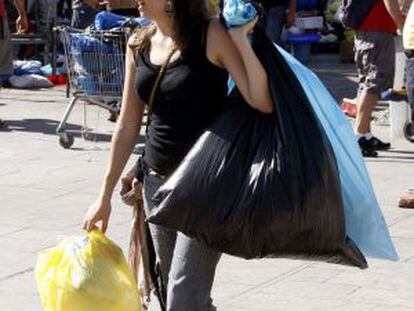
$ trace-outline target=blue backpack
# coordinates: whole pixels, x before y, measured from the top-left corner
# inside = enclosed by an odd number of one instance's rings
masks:
[[[342,22],[345,27],[354,28],[362,24],[364,20],[368,15],[371,10],[379,0],[342,0],[341,7],[340,9],[342,13],[342,19],[341,17]]]

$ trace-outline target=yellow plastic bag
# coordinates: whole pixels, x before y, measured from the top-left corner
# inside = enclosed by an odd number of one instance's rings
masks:
[[[139,295],[136,282],[121,249],[97,229],[89,233],[85,232],[85,236],[74,236],[66,238],[55,247],[45,250],[39,254],[35,272],[38,288],[45,311],[141,311]]]

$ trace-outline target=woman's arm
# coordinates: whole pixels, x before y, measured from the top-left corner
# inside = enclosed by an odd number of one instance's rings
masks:
[[[109,160],[102,193],[106,196],[111,195],[128,160],[135,146],[140,130],[144,107],[144,105],[137,95],[135,88],[135,78],[136,68],[133,56],[133,52],[128,46],[126,56],[126,69],[124,89],[120,116],[111,142],[111,148]]]
[[[14,4],[18,13],[18,17],[16,21],[16,25],[17,33],[23,33],[27,31],[28,27],[28,23],[26,11],[25,2],[24,0],[14,0]]]
[[[111,209],[110,202],[114,189],[136,143],[140,130],[144,107],[142,102],[137,95],[135,88],[135,78],[136,68],[133,56],[133,51],[127,46],[126,59],[126,70],[124,88],[121,111],[111,143],[110,155],[103,184],[97,201],[89,209],[84,221],[83,228],[90,231],[97,221],[102,221],[102,232],[106,230]]]
[[[237,86],[247,103],[256,109],[264,113],[269,113],[273,112],[273,105],[269,89],[267,75],[262,65],[255,54],[247,38],[247,34],[252,30],[257,20],[252,21],[244,26],[234,28],[228,31],[217,19],[213,19],[210,23],[207,42],[207,55],[212,62],[227,69],[234,80]]]

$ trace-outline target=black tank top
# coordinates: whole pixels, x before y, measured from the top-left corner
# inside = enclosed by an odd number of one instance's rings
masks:
[[[222,110],[226,100],[228,75],[227,71],[211,63],[206,56],[206,40],[208,21],[201,20],[194,23],[191,28],[191,37],[180,57],[170,63],[158,87],[153,103],[151,119],[146,142],[144,160],[152,169],[161,174],[168,175],[173,172],[205,129]],[[137,95],[147,104],[155,80],[161,67],[151,63],[148,49],[137,55],[136,60],[137,71],[136,80]]]

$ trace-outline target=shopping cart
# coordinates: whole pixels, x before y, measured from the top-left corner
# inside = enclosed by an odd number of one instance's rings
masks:
[[[74,142],[74,134],[66,129],[66,123],[76,103],[81,101],[87,104],[99,106],[113,113],[117,113],[122,96],[125,66],[125,48],[130,31],[126,29],[114,31],[106,31],[78,30],[67,27],[58,27],[54,29],[59,32],[66,57],[66,62],[68,77],[70,101],[56,131],[59,136],[59,143],[64,148],[70,148]],[[85,123],[81,130],[82,137],[88,139],[92,136]]]

